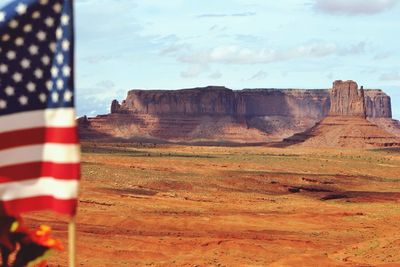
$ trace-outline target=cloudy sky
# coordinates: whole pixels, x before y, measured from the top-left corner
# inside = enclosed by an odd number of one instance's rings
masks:
[[[400,0],[290,0],[276,1],[252,0],[75,0],[77,51],[77,103],[79,115],[93,115],[107,113],[112,99],[124,99],[129,89],[171,89],[213,85],[223,85],[233,89],[250,88],[329,88],[335,79],[352,79],[367,88],[381,88],[391,95],[395,117],[400,118],[400,39],[397,35],[400,28]],[[10,1],[0,0],[0,4]]]

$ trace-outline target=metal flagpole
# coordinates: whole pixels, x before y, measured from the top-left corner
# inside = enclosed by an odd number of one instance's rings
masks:
[[[68,227],[68,246],[69,262],[68,266],[71,267],[75,267],[76,259],[76,216],[73,216],[70,221]]]
[[[69,258],[69,267],[75,267],[76,265],[76,214],[74,214],[74,215],[71,219],[68,226],[68,244],[69,250],[68,248]],[[71,14],[72,32],[72,46],[71,50],[72,56],[72,64],[71,62],[72,68],[72,83],[75,90],[75,57],[75,34],[74,30],[75,24],[74,26],[75,21],[74,16],[74,0],[71,0],[71,7],[70,5],[71,10]]]

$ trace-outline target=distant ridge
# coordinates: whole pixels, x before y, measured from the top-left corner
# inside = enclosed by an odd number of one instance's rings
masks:
[[[346,112],[350,115],[362,115],[370,120],[391,121],[391,98],[379,89],[363,90],[363,97],[357,88],[353,96],[346,105],[346,110],[336,109],[333,107],[339,107],[335,101],[345,101],[340,97],[334,97],[332,102],[331,89],[252,89],[234,90],[221,86],[202,87],[177,90],[145,90],[135,89],[128,92],[126,99],[121,102],[114,100],[111,105],[110,114],[98,116],[94,118],[83,117],[78,120],[81,139],[119,138],[130,140],[156,140],[172,142],[230,142],[245,143],[276,142],[293,136],[297,133],[305,133],[319,122],[328,116],[330,112]],[[342,82],[341,86],[357,87],[356,83]],[[333,87],[338,88],[339,84]]]
[[[283,140],[288,145],[298,145],[312,147],[345,147],[358,148],[387,147],[400,146],[400,138],[394,134],[366,119],[367,113],[364,97],[364,91],[362,87],[359,91],[357,83],[353,81],[335,81],[331,91],[331,108],[328,116],[311,128],[301,133],[297,133],[291,137]]]

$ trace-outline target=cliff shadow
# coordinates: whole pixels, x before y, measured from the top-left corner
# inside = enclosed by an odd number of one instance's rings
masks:
[[[287,138],[285,138],[281,141],[269,144],[270,147],[284,148],[303,143],[314,136],[315,130],[320,126],[320,122],[317,122],[314,126],[302,132],[296,133],[291,136]]]
[[[138,118],[132,114],[111,114],[107,115],[100,115],[92,118],[82,117],[77,120],[79,137],[82,142],[91,141],[101,143],[148,143],[161,144],[168,143],[167,141],[145,136],[121,136],[121,132],[129,132],[132,125],[141,128],[145,127],[145,121],[140,118]]]

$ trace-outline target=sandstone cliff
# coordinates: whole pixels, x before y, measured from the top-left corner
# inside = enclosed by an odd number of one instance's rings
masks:
[[[120,108],[120,113],[133,113],[156,114],[178,114],[193,115],[208,114],[231,115],[236,114],[236,100],[233,91],[224,87],[217,87],[212,87],[198,88],[178,90],[152,90],[148,91],[142,90],[133,90],[129,91],[126,100],[123,101]]]
[[[367,117],[372,118],[392,118],[392,112],[391,101],[390,97],[381,90],[379,89],[373,89],[371,90],[364,90],[365,96],[365,103],[366,113]]]
[[[251,142],[260,142],[281,140],[294,134],[305,131],[327,116],[330,111],[339,114],[360,115],[365,114],[370,118],[391,118],[390,97],[380,90],[365,90],[365,97],[353,90],[358,86],[350,81],[347,87],[349,91],[333,93],[333,100],[329,89],[254,89],[232,90],[225,87],[214,86],[177,90],[132,90],[128,92],[127,98],[120,103],[115,99],[111,105],[111,114],[80,120],[79,126],[81,138],[106,137],[137,138],[153,138],[174,141],[213,140],[218,141]],[[348,109],[344,109],[343,105],[349,105]],[[337,89],[344,85],[337,84]],[[334,105],[331,109],[331,101]]]
[[[356,82],[352,81],[344,81],[338,80],[333,83],[330,99],[331,105],[329,115],[334,116],[353,116],[366,117],[366,109],[365,105],[364,92],[363,87],[359,90]]]
[[[296,145],[316,147],[350,147],[359,148],[400,146],[400,139],[392,132],[388,131],[389,127],[382,127],[384,121],[389,121],[389,118],[370,118],[367,121],[367,106],[368,100],[375,104],[375,101],[365,97],[363,86],[360,90],[354,81],[343,81],[339,80],[334,82],[330,94],[331,107],[328,116],[311,128],[301,133],[297,133],[291,137],[284,140],[283,144],[290,145]],[[375,100],[375,94],[380,93],[380,91],[371,92],[369,94]],[[374,104],[370,104],[370,112],[374,115]],[[390,109],[383,111],[377,111],[381,114],[389,113]],[[381,123],[373,123],[374,120]]]
[[[309,117],[319,119],[327,116],[331,108],[331,95],[328,89],[309,90],[295,89],[247,89],[235,91],[224,87],[208,86],[210,87],[175,90],[133,90],[129,91],[127,97],[121,104],[116,100],[113,101],[111,107],[111,113],[132,114],[154,114],[209,115],[223,115],[244,116],[248,117],[255,116],[276,116]],[[337,97],[337,93],[333,93],[336,100],[334,107],[338,107],[340,101],[353,101],[353,104],[348,108],[358,114],[362,114],[365,107],[367,117],[376,118],[382,117],[391,118],[391,106],[390,97],[380,90],[365,90],[365,104],[361,102],[362,97],[354,90],[358,85],[353,81],[347,94],[351,93],[350,98],[343,94]],[[332,112],[339,114],[346,111],[340,110],[334,108]]]
[[[329,93],[325,90],[299,90],[253,89],[247,89],[239,91],[235,91],[222,87],[208,86],[210,87],[176,90],[152,90],[148,91],[140,90],[130,90],[127,97],[120,106],[118,102],[113,101],[111,111],[113,113],[165,114],[198,115],[222,115],[243,116],[247,117],[252,116],[284,116],[321,118],[327,114],[329,110]]]

